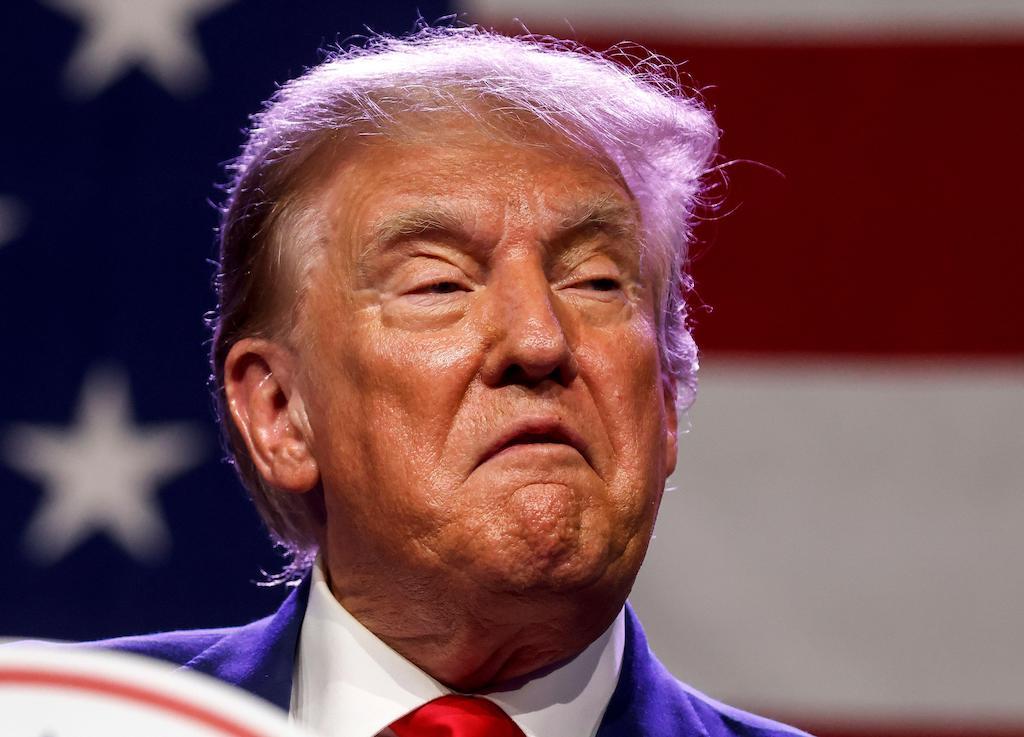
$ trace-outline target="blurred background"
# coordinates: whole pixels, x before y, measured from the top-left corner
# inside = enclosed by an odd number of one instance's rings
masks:
[[[648,561],[632,597],[657,651],[675,675],[718,698],[830,735],[1024,735],[1024,2],[1009,0],[761,0],[474,0],[454,5],[428,0],[349,4],[322,0],[10,0],[0,5],[0,356],[0,553],[11,578],[0,596],[0,636],[84,639],[164,629],[237,624],[267,614],[286,592],[255,584],[281,565],[219,446],[208,394],[204,313],[214,306],[210,284],[220,165],[236,153],[247,118],[278,85],[323,58],[318,50],[369,30],[398,33],[449,14],[503,30],[551,33],[603,48],[628,38],[678,62],[719,118],[728,182],[718,214],[701,224],[694,256],[696,337],[703,350],[701,388]]]

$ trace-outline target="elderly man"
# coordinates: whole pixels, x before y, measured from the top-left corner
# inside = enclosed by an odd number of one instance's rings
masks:
[[[237,466],[275,538],[291,555],[285,577],[303,582],[274,616],[241,628],[122,639],[104,645],[154,655],[238,684],[290,710],[294,719],[329,737],[524,735],[543,737],[635,735],[791,735],[797,731],[719,704],[677,682],[653,658],[626,600],[648,546],[665,483],[677,455],[677,411],[694,397],[695,350],[685,326],[686,256],[692,214],[719,135],[709,113],[662,70],[648,63],[632,68],[568,44],[498,36],[475,29],[446,29],[372,42],[365,48],[340,54],[285,85],[258,116],[238,160],[223,219],[213,362],[222,416]]]

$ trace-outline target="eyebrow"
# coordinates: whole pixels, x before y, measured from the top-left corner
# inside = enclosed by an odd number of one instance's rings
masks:
[[[376,254],[384,252],[411,237],[428,233],[440,233],[462,240],[473,240],[465,226],[468,214],[440,203],[434,203],[397,212],[383,217],[371,226],[363,248],[360,253],[357,261],[359,270],[364,271],[370,258]]]
[[[591,200],[580,202],[571,207],[562,220],[556,240],[565,238],[586,230],[595,229],[609,232],[616,235],[638,235],[640,228],[639,217],[634,207],[618,198],[608,195],[603,195]]]
[[[428,233],[441,234],[463,242],[477,242],[476,238],[467,230],[466,223],[472,219],[469,212],[441,203],[432,203],[387,215],[373,224],[358,259],[359,268],[362,272],[372,256],[386,251],[411,237]],[[578,202],[568,208],[559,222],[557,231],[548,243],[565,242],[586,231],[595,230],[618,236],[636,236],[639,232],[639,218],[634,207],[611,195],[601,195],[592,199]],[[477,244],[484,248],[486,244]]]
[[[399,212],[381,219],[372,228],[369,240],[370,249],[385,248],[407,237],[429,232],[440,232],[449,233],[454,236],[469,237],[464,225],[465,219],[464,214],[445,206],[432,205]]]

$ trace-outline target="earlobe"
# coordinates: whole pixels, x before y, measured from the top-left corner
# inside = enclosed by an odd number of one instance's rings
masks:
[[[314,488],[319,481],[319,470],[311,448],[311,430],[301,392],[294,382],[294,358],[290,351],[275,342],[262,339],[246,338],[233,345],[225,362],[225,390],[231,418],[243,438],[254,465],[267,483],[274,488],[287,492],[302,493]]]

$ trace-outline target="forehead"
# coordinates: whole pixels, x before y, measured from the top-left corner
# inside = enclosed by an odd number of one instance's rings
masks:
[[[446,226],[453,222],[483,238],[496,238],[510,227],[533,228],[541,238],[546,232],[568,227],[591,218],[629,229],[639,229],[639,211],[629,190],[610,163],[572,147],[553,134],[540,133],[525,140],[508,140],[474,127],[447,120],[435,134],[365,140],[347,149],[327,178],[320,195],[335,241],[364,245],[393,227]]]

